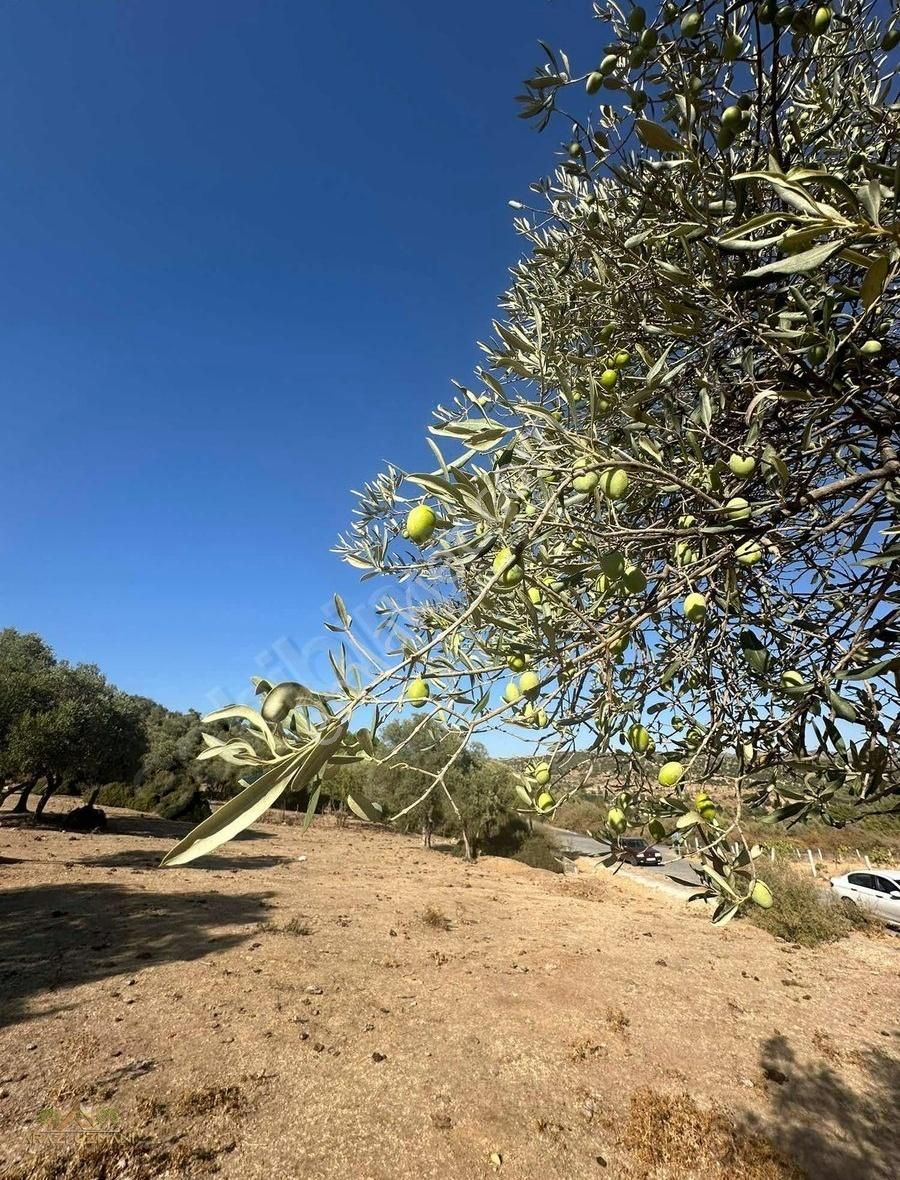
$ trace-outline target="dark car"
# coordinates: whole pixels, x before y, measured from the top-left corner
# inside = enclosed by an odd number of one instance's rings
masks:
[[[648,844],[644,839],[635,837],[623,838],[621,844],[623,852],[623,858],[626,863],[637,865],[659,865],[663,863],[662,856],[658,849]]]

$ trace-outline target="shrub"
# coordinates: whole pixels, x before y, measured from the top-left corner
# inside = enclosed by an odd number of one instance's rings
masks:
[[[811,876],[783,862],[775,861],[760,867],[757,874],[772,888],[773,904],[768,911],[755,906],[748,907],[747,915],[754,924],[766,930],[775,937],[810,947],[845,937],[855,929],[868,929],[872,921],[861,909],[842,905],[838,899],[819,888]]]
[[[438,908],[429,904],[424,909],[421,914],[421,918],[424,924],[434,929],[441,930],[446,932],[450,930],[452,924],[450,918]]]
[[[582,798],[564,804],[556,811],[553,824],[558,827],[586,834],[602,830],[605,825],[605,810],[601,803]]]
[[[196,783],[190,781],[175,786],[170,776],[161,776],[157,779],[146,783],[136,790],[127,789],[124,784],[116,784],[117,790],[110,797],[105,787],[99,797],[99,802],[107,805],[128,807],[136,810],[155,813],[164,819],[200,822],[211,814],[210,805],[205,795]]]
[[[505,818],[503,822],[486,838],[482,841],[481,852],[485,854],[506,857],[512,857],[519,851],[531,833],[527,822],[517,815],[510,813]]]
[[[208,817],[212,813],[209,803],[193,783],[181,789],[170,792],[161,798],[156,808],[157,813],[164,819],[198,822]]]
[[[133,787],[127,783],[118,782],[105,785],[100,790],[97,801],[100,805],[125,808],[138,809],[138,805],[136,801],[136,793]]]
[[[557,873],[563,873],[563,867],[560,861],[558,849],[551,839],[539,832],[534,832],[525,839],[519,850],[510,858],[531,867]]]
[[[311,927],[307,921],[301,916],[293,916],[280,930],[281,933],[297,936],[308,936],[313,932]]]

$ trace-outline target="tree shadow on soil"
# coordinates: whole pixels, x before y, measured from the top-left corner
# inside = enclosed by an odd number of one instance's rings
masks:
[[[192,821],[168,820],[159,816],[137,812],[133,813],[111,813],[107,810],[107,826],[105,835],[126,835],[178,841],[197,825]],[[236,842],[271,839],[275,834],[256,827],[241,832],[231,838]]]
[[[884,1048],[868,1048],[845,1058],[857,1068],[860,1078],[858,1089],[852,1086],[827,1061],[801,1062],[785,1038],[778,1034],[764,1042],[759,1063],[770,1088],[771,1114],[763,1119],[748,1115],[746,1126],[764,1135],[787,1157],[796,1159],[813,1180],[895,1180],[900,1159],[900,1125],[896,1116],[900,1106],[900,1057]],[[892,1050],[900,1046],[895,1031],[887,1044]]]
[[[0,891],[0,1026],[28,1019],[28,1002],[31,997],[64,992],[72,987],[169,961],[190,962],[236,945],[254,934],[256,926],[268,917],[270,894],[253,893],[232,897],[215,892],[172,893],[140,891],[104,883],[98,884],[44,885]]]
[[[177,841],[187,834],[196,824],[192,821],[168,820],[153,814],[138,812],[112,811],[99,806],[106,816],[106,826],[101,834],[114,836],[123,835]],[[62,811],[46,812],[40,817],[36,817],[33,812],[17,813],[0,809],[0,828],[14,828],[41,831],[53,831],[66,830],[65,823],[68,812]],[[239,833],[231,838],[235,842],[240,842],[271,839],[277,834],[255,827]],[[76,834],[90,840],[94,832],[83,832]]]
[[[180,867],[179,871],[229,871],[234,872],[266,869],[294,863],[295,857],[279,855],[208,855]],[[140,870],[158,869],[161,857],[159,853],[130,849],[116,852],[80,858],[77,863],[90,867],[125,868]]]

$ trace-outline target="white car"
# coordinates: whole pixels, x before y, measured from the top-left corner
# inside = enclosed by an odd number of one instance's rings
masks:
[[[831,879],[831,885],[842,900],[865,907],[873,916],[890,923],[900,925],[900,872],[895,870],[875,869],[877,870],[855,871]]]

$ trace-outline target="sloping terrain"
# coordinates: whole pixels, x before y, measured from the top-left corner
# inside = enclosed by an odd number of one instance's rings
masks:
[[[887,1179],[900,1155],[896,1114],[900,1096],[899,939],[857,936],[816,952],[780,943],[744,922],[718,932],[684,903],[620,879],[556,876],[490,857],[470,866],[443,851],[423,852],[411,838],[359,826],[338,829],[323,821],[302,837],[292,826],[262,825],[200,865],[159,871],[155,865],[184,827],[149,817],[114,811],[106,835],[0,829],[0,1176],[5,1178],[198,1176],[399,1179],[411,1177],[577,1180],[582,1177],[790,1177]],[[77,1125],[104,1133],[78,1136]]]

